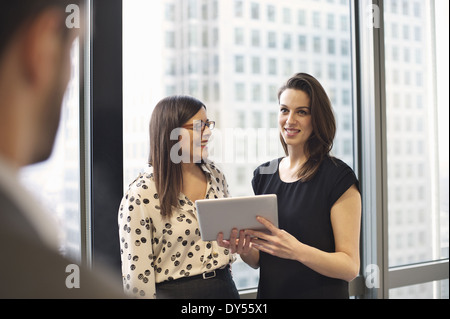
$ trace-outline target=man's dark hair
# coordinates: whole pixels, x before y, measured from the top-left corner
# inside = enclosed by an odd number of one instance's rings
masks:
[[[37,16],[44,10],[53,7],[58,8],[65,12],[66,7],[70,4],[79,4],[80,0],[0,0],[0,60],[9,42],[20,28]]]

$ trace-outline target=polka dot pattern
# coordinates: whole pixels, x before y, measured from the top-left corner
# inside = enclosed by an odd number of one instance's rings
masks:
[[[179,207],[173,211],[171,219],[163,218],[160,213],[159,199],[153,179],[153,169],[150,165],[144,173],[139,175],[125,194],[119,207],[118,218],[124,292],[138,298],[155,298],[155,283],[201,274],[205,272],[224,267],[234,261],[234,257],[228,250],[218,246],[216,242],[204,242],[201,238],[195,205],[183,194],[179,193]],[[208,190],[205,197],[210,199],[229,197],[228,188],[224,175],[213,163],[202,164],[202,168],[208,178]]]

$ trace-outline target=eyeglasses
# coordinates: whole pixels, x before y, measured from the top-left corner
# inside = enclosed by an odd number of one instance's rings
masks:
[[[215,126],[215,121],[209,121],[209,120],[205,122],[201,120],[197,120],[193,122],[195,123],[183,125],[182,127],[188,129],[192,129],[196,131],[200,131],[201,129],[202,133],[205,129],[205,127],[207,127],[211,130],[213,130]]]

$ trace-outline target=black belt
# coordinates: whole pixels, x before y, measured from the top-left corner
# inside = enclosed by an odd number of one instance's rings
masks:
[[[168,281],[161,282],[156,284],[156,295],[158,299],[164,299],[169,298],[173,299],[196,298],[238,298],[239,296],[234,283],[232,279],[229,265],[228,265],[222,269],[215,269],[191,276],[186,276]],[[207,295],[205,295],[205,291],[208,291]]]
[[[205,280],[214,278],[220,276],[226,275],[230,268],[230,267],[229,263],[225,268],[212,270],[213,271],[204,272],[204,273],[192,276],[178,278],[174,280],[176,281],[181,280],[183,281],[188,280],[203,279]]]
[[[197,279],[201,278],[205,280],[214,278],[217,276],[223,275],[227,272],[229,271],[230,265],[228,264],[225,268],[212,270],[212,271],[201,273],[203,274],[195,275],[187,278]]]
[[[216,270],[213,270],[212,272],[206,272],[202,274],[203,279],[210,279],[216,277],[217,273],[216,275]],[[218,272],[220,269],[217,270]]]

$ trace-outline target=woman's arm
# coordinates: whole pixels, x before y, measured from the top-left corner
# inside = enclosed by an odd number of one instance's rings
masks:
[[[122,267],[122,275],[124,292],[131,297],[140,298],[155,298],[156,294],[155,281],[155,272],[152,265],[153,249],[152,245],[153,227],[151,218],[148,215],[146,205],[142,203],[137,205],[135,200],[142,197],[137,191],[129,190],[122,200],[120,207],[118,216],[119,232]]]
[[[263,218],[258,217],[258,219],[271,233],[271,235],[256,231],[248,230],[244,233],[255,237],[252,241],[252,247],[257,249],[282,258],[296,260],[304,264],[315,271],[326,276],[351,281],[359,274],[359,243],[361,212],[361,201],[360,194],[355,185],[353,185],[336,201],[331,210],[331,221],[333,229],[335,241],[335,252],[331,253],[325,252],[302,243],[285,231],[277,228],[271,223]]]
[[[240,255],[242,260],[246,263],[251,267],[255,269],[258,269],[259,267],[259,250],[253,248],[247,253],[241,253]]]

